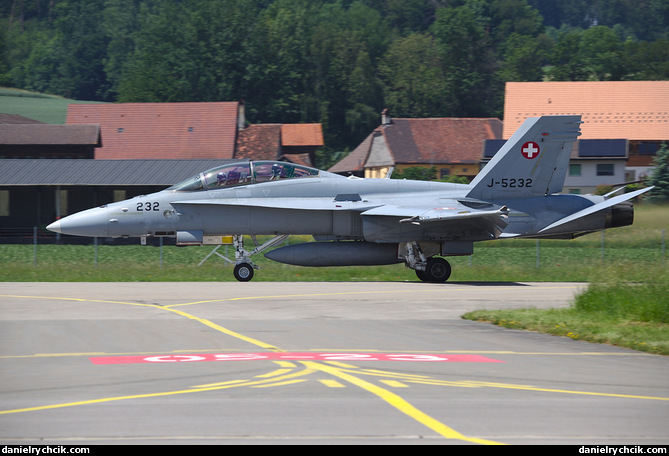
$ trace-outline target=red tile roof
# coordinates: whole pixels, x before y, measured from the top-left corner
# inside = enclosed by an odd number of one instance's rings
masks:
[[[281,142],[283,146],[323,146],[324,144],[322,129],[321,124],[316,123],[314,124],[283,124],[281,127]]]
[[[588,81],[586,82],[510,82],[506,83],[503,138],[508,139],[526,118],[543,115],[580,114],[584,123],[581,127],[582,139],[669,140],[669,81]]]
[[[234,154],[237,128],[238,102],[208,102],[206,103],[129,103],[107,104],[72,104],[68,106],[67,124],[99,124],[101,129],[102,147],[96,149],[95,159],[232,159]]]

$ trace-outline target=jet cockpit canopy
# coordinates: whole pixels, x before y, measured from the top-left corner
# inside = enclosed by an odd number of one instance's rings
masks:
[[[279,180],[312,177],[319,177],[320,170],[287,162],[271,161],[246,161],[226,164],[209,170],[179,183],[166,190],[173,191],[187,192],[207,190],[212,190]]]

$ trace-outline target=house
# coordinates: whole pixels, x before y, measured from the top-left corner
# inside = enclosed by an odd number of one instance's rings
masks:
[[[382,124],[376,129],[346,157],[329,169],[330,172],[368,177],[384,177],[391,168],[402,170],[410,167],[437,168],[437,177],[462,176],[473,178],[479,171],[483,148],[486,140],[502,138],[502,122],[495,118],[424,118],[420,119],[404,118],[391,119],[385,110],[382,116]]]
[[[324,145],[322,128],[321,124],[251,124],[238,131],[235,154],[233,158],[240,159],[267,160],[280,160],[313,167],[315,151]]]
[[[0,237],[11,235],[20,237],[32,232],[32,227],[46,225],[59,217],[91,207],[161,190],[175,183],[230,160],[242,159],[263,160],[282,160],[312,166],[315,150],[324,145],[321,124],[296,124],[246,125],[243,102],[217,102],[213,103],[157,103],[69,104],[66,125],[47,124],[8,114],[0,114],[0,197]]]
[[[621,176],[624,176],[628,157],[627,153],[628,145],[627,139],[611,139],[607,140],[595,139],[580,139],[573,143],[569,163],[569,168],[565,180],[562,192],[576,194],[595,194],[598,190],[598,186],[614,187],[621,185]],[[483,159],[487,163],[507,140],[491,140],[486,142]]]
[[[324,144],[321,124],[246,124],[244,102],[193,102],[189,103],[125,103],[103,104],[73,104],[68,107],[67,124],[100,124],[102,141],[101,146],[95,150],[95,158],[109,160],[132,159],[221,159],[284,160],[312,166],[315,150]]]
[[[23,158],[93,158],[95,148],[100,145],[100,135],[99,126],[94,124],[72,125],[54,125],[41,122],[18,115],[0,114],[0,159]]]
[[[202,103],[120,103],[98,104],[69,104],[66,121],[66,125],[89,124],[96,124],[100,126],[102,142],[100,147],[95,150],[95,159],[113,160],[130,159],[233,159],[235,150],[239,102],[224,102]]]
[[[569,174],[564,188],[570,191],[585,190],[607,182],[618,184],[641,180],[646,177],[653,164],[653,159],[662,142],[669,142],[669,81],[586,81],[582,82],[507,82],[505,96],[503,137],[508,139],[526,118],[544,115],[582,114],[581,134],[578,143],[588,140],[626,140],[626,165],[624,171],[618,163],[623,152],[619,149],[611,149],[607,156],[605,144],[584,146],[594,148],[584,156],[579,153],[572,155],[572,164],[581,164],[581,172],[585,171],[585,166],[598,168],[606,174],[600,174],[596,171],[589,183],[576,185],[578,176]],[[609,146],[618,147],[621,142],[610,142]],[[614,176],[607,174],[613,164]],[[602,167],[596,164],[600,159]],[[575,167],[569,171],[577,171]]]

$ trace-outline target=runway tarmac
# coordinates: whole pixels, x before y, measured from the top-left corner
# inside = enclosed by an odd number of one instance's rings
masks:
[[[436,284],[412,282],[318,283],[204,283],[0,283],[0,443],[5,444],[395,444],[476,444],[669,445],[669,358],[634,351],[463,320],[459,317],[469,310],[520,307],[567,307],[584,283],[456,283]]]

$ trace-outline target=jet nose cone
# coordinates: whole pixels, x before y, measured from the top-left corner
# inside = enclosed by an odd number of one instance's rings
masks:
[[[109,232],[108,226],[109,222],[108,213],[106,208],[94,208],[65,217],[47,226],[48,230],[59,233],[69,235],[96,237],[107,237]]]
[[[61,231],[60,220],[59,220],[49,224],[46,228],[48,229],[47,230],[58,233],[59,233],[63,232]]]

